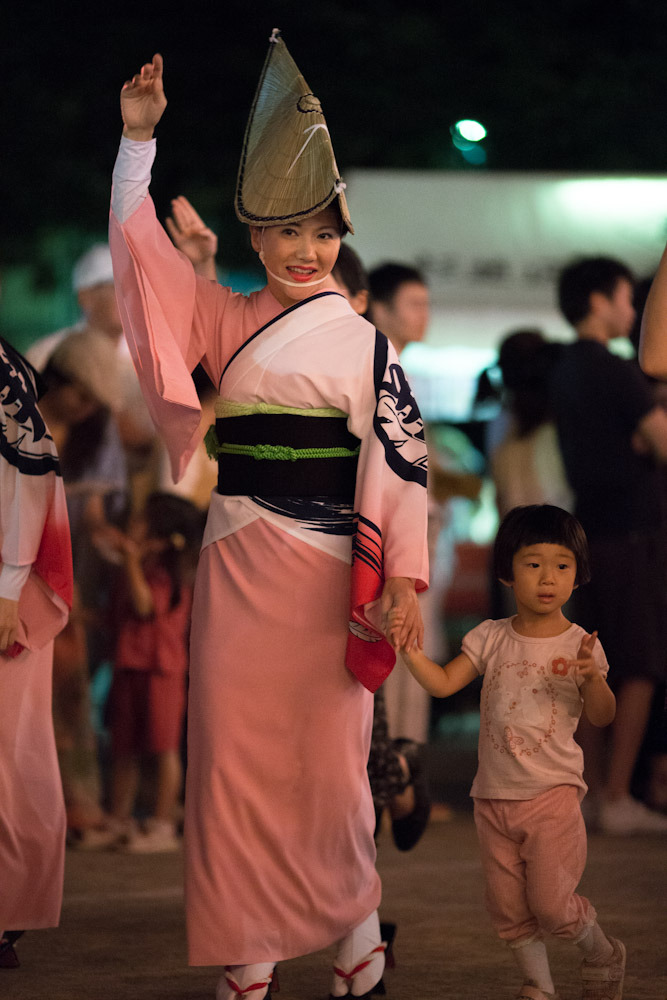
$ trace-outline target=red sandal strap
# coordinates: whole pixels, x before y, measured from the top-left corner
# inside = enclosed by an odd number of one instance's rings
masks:
[[[366,959],[365,959],[353,969],[349,972],[344,971],[335,966],[333,968],[334,973],[340,978],[347,981],[351,981],[357,974],[368,966],[372,960],[372,956],[376,953],[386,951],[386,943],[383,942],[369,953]]]
[[[226,975],[225,979],[230,988],[241,997],[245,997],[246,994],[256,990],[263,989],[272,982],[273,974],[271,974],[268,979],[245,987],[242,989],[230,976]]]

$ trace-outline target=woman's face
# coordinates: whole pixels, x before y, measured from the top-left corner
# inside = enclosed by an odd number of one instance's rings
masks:
[[[337,212],[330,207],[314,216],[299,222],[285,225],[251,229],[252,248],[258,252],[267,272],[267,283],[275,298],[286,308],[321,291],[336,287],[334,280],[321,281],[329,276],[335,264],[340,246],[340,220]]]

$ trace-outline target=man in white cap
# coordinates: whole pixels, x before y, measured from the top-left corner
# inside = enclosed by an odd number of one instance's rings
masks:
[[[82,313],[82,319],[73,327],[63,328],[36,341],[27,352],[28,359],[39,371],[43,370],[56,347],[70,333],[77,329],[90,328],[105,334],[123,344],[122,328],[116,302],[111,257],[108,244],[99,242],[88,249],[77,261],[73,269],[72,282]]]
[[[155,432],[143,399],[127,347],[117,306],[110,250],[107,243],[95,243],[74,263],[72,282],[82,314],[80,321],[74,326],[61,329],[36,341],[27,352],[28,359],[38,371],[43,371],[58,345],[69,335],[76,332],[91,332],[105,334],[116,344],[118,349],[118,375],[119,398],[116,402],[114,415],[126,455],[133,495],[138,503],[151,486],[144,485],[144,479],[149,476],[155,438]]]

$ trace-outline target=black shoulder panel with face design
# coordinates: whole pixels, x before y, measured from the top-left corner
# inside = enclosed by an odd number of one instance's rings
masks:
[[[376,338],[374,370],[375,388],[377,401],[374,422],[375,433],[383,444],[388,465],[402,480],[415,482],[425,487],[427,483],[427,458],[423,420],[402,367],[396,362],[388,363],[388,341],[384,335],[377,331]]]

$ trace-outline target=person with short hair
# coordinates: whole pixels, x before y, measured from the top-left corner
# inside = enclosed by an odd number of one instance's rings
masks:
[[[632,290],[634,286],[634,278],[630,269],[621,261],[605,257],[586,257],[574,261],[561,270],[558,282],[558,303],[562,314],[581,336],[581,332],[603,324],[608,327],[607,339],[627,336],[634,320],[634,308],[632,300]]]
[[[370,309],[370,285],[368,275],[362,261],[354,250],[346,243],[342,241],[332,274],[341,293],[345,295],[354,310],[360,315],[367,317]]]
[[[664,590],[667,559],[660,464],[667,462],[667,413],[657,405],[649,384],[635,364],[609,351],[610,342],[629,335],[635,318],[632,274],[624,264],[607,257],[581,258],[566,267],[559,276],[558,297],[564,315],[573,325],[578,339],[564,347],[550,377],[550,400],[567,477],[575,495],[574,512],[584,526],[590,543],[595,574],[591,586],[574,594],[575,614],[586,629],[600,628],[614,673],[612,681],[619,705],[610,734],[610,753],[605,753],[605,735],[583,720],[578,735],[584,747],[591,799],[587,819],[605,832],[622,835],[646,832],[667,832],[667,818],[653,812],[631,795],[631,782],[648,721],[654,689],[665,678],[667,634],[667,595]]]
[[[371,295],[373,322],[388,338],[399,355],[408,343],[422,341],[428,326],[430,315],[430,303],[428,287],[425,278],[416,267],[396,262],[387,262],[371,270],[368,275]]]
[[[108,339],[114,350],[114,418],[125,453],[131,494],[133,504],[140,508],[155,476],[154,464],[155,432],[127,349],[117,303],[109,244],[97,242],[92,245],[76,260],[72,270],[72,285],[81,313],[80,319],[72,326],[63,328],[36,340],[26,352],[27,358],[39,372],[44,372],[50,359],[64,340],[74,334],[87,333]]]
[[[585,869],[586,835],[580,804],[586,792],[582,752],[573,736],[582,711],[598,728],[608,725],[614,718],[615,698],[606,680],[609,665],[595,631],[591,634],[566,619],[562,610],[574,589],[587,583],[590,575],[588,545],[582,526],[573,515],[552,505],[532,505],[510,509],[500,524],[494,547],[494,573],[513,593],[517,614],[505,619],[484,621],[463,638],[461,654],[442,667],[417,650],[400,648],[401,658],[411,673],[433,697],[448,697],[483,675],[478,768],[471,791],[486,888],[487,908],[499,937],[508,944],[524,979],[516,1000],[555,1000],[556,995],[543,936],[546,932],[577,945],[582,953],[583,1000],[621,1000],[626,956],[624,944],[601,931],[592,903],[575,891]],[[402,622],[398,610],[390,615],[389,636]]]
[[[26,352],[26,357],[40,373],[44,370],[50,357],[61,342],[73,332],[91,330],[107,336],[116,344],[121,343],[122,329],[115,296],[111,255],[108,244],[99,242],[90,246],[75,262],[72,272],[72,288],[81,311],[81,319],[72,327],[66,327],[36,340]]]

